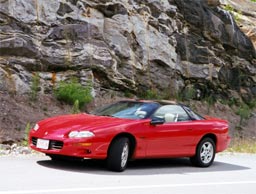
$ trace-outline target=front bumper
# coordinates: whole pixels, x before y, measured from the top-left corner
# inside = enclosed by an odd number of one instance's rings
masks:
[[[96,142],[92,140],[94,139],[89,138],[85,140],[86,139],[68,139],[60,140],[46,139],[44,140],[49,140],[49,145],[47,149],[42,149],[37,147],[37,143],[38,137],[32,136],[34,137],[30,137],[30,139],[29,143],[31,148],[37,151],[47,154],[52,154],[65,156],[76,157],[84,158],[99,159],[105,159],[107,156],[107,152],[109,144],[105,142]]]

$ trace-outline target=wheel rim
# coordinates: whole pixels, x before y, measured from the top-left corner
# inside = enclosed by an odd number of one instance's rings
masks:
[[[122,154],[121,157],[121,166],[123,169],[126,165],[128,158],[129,152],[129,148],[128,143],[126,143],[123,148]]]
[[[205,164],[206,164],[210,163],[213,157],[214,153],[213,145],[209,142],[206,142],[202,145],[200,155],[201,161]]]

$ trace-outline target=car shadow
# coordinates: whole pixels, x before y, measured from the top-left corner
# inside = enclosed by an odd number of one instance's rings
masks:
[[[187,158],[178,158],[173,159],[152,159],[142,160],[130,161],[126,170],[121,174],[126,175],[145,175],[168,174],[183,174],[209,172],[234,171],[248,170],[250,168],[243,166],[237,165],[221,162],[215,161],[211,166],[207,168],[203,168],[193,167],[190,162]],[[41,160],[36,162],[41,166],[58,170],[77,172],[91,174],[95,174],[110,175],[117,174],[116,172],[112,172],[107,170],[106,166],[106,162],[101,160],[86,160],[82,162],[74,161],[54,161],[50,160]]]

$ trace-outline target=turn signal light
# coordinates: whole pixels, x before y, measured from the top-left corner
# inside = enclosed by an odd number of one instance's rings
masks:
[[[87,147],[92,145],[92,143],[85,142],[87,143],[77,143],[73,144],[76,146],[80,146]]]

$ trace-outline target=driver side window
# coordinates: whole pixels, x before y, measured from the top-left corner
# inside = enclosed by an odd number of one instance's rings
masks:
[[[153,117],[161,118],[165,120],[165,123],[175,122],[186,121],[191,120],[187,113],[185,111],[181,106],[177,105],[166,105],[161,107],[154,113]]]

